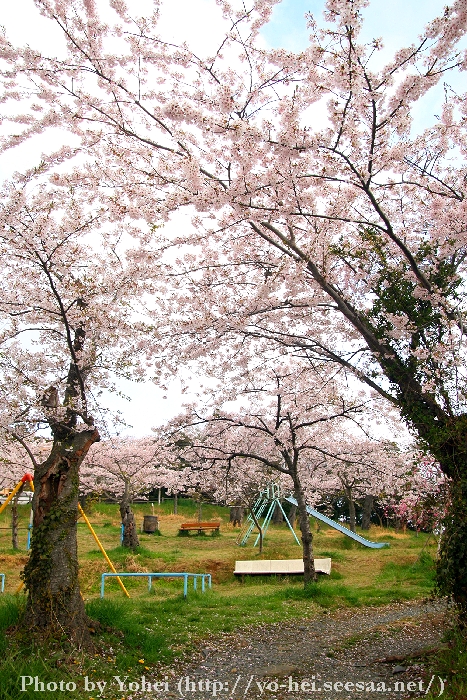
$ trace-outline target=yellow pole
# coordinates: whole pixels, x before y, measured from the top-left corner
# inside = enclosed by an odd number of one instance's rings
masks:
[[[15,496],[22,488],[24,484],[24,482],[22,478],[20,481],[15,487],[9,495],[6,500],[0,507],[0,514]]]
[[[84,519],[90,530],[99,548],[107,562],[113,573],[117,574],[117,572],[108,556],[98,538],[90,522],[84,512],[80,504],[78,504],[78,509],[80,513]],[[123,583],[121,579],[117,576],[117,580],[121,588],[127,597],[130,598],[129,594]]]
[[[113,573],[117,573],[117,572],[99,540],[90,522],[84,512],[80,504],[78,502],[78,508],[80,515],[82,515],[102,553]],[[26,475],[28,478],[23,477],[23,479],[17,487],[21,486],[24,482],[26,480],[29,480],[31,488],[34,492],[34,487],[32,478],[30,475]],[[127,597],[130,598],[129,594],[122,581],[118,576],[117,580],[120,586]],[[22,581],[16,591],[16,594],[20,592],[24,584]],[[10,500],[15,495],[11,494]]]
[[[30,487],[33,492],[34,492],[33,476],[28,473],[23,476],[23,477],[20,483],[23,484],[27,481],[29,481]],[[22,589],[24,585],[24,581],[21,581],[21,582],[15,592],[15,594],[18,594]]]

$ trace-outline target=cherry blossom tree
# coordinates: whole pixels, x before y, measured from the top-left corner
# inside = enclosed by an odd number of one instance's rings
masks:
[[[408,474],[404,486],[386,499],[386,513],[394,515],[404,528],[409,525],[417,530],[422,530],[432,532],[441,532],[442,524],[446,517],[446,512],[449,505],[447,497],[448,487],[446,478],[435,461],[423,455],[418,454],[413,456],[412,468]]]
[[[59,124],[80,140],[83,160],[68,173],[55,172],[57,184],[87,186],[99,194],[116,219],[127,214],[152,225],[183,205],[196,210],[195,230],[186,228],[176,241],[153,229],[162,249],[180,243],[180,259],[170,278],[174,292],[160,298],[160,307],[179,325],[178,350],[182,344],[187,358],[218,352],[228,335],[267,335],[285,348],[298,348],[311,362],[324,359],[353,375],[400,409],[401,415],[450,479],[451,504],[439,571],[439,586],[467,612],[467,487],[465,347],[465,97],[446,87],[436,117],[423,133],[413,128],[412,112],[441,81],[466,68],[466,56],[458,47],[467,30],[466,0],[455,0],[410,46],[399,49],[385,66],[380,59],[381,40],[358,43],[366,0],[327,0],[324,30],[309,16],[310,46],[299,53],[264,49],[257,35],[269,17],[275,0],[251,0],[250,5],[218,0],[227,29],[216,51],[200,56],[184,46],[175,46],[158,35],[158,11],[144,18],[133,17],[123,0],[110,0],[112,19],[102,19],[96,2],[35,0],[40,12],[52,21],[66,39],[66,57],[45,55],[33,49],[14,47],[3,37],[6,120],[4,144],[9,148]],[[48,168],[70,156],[64,149],[44,157]],[[157,328],[161,338],[169,337],[162,324]]]
[[[355,435],[348,434],[342,436],[339,442],[339,448],[334,455],[329,455],[322,470],[313,476],[311,487],[324,500],[330,496],[345,498],[349,509],[349,527],[354,533],[356,524],[356,502],[364,503],[367,497],[371,495],[371,505],[375,498],[385,505],[389,498],[395,498],[405,491],[413,472],[413,451],[399,448],[395,441],[373,440]],[[397,423],[392,422],[391,427],[394,438],[400,438],[397,429]],[[371,510],[367,517],[371,516]]]
[[[146,494],[154,488],[163,486],[166,480],[165,475],[158,472],[161,462],[167,464],[171,456],[166,446],[159,444],[153,436],[145,438],[116,438],[101,441],[89,452],[80,470],[80,490],[85,493],[97,493],[118,501],[123,528],[123,546],[133,548],[139,547],[139,542],[134,514],[131,507],[133,500]]]
[[[33,530],[31,552],[23,574],[28,597],[23,622],[32,633],[68,635],[75,643],[86,643],[88,639],[87,619],[78,583],[76,527],[80,466],[90,447],[101,438],[96,422],[105,429],[108,418],[99,404],[99,391],[112,388],[114,376],[142,376],[142,367],[132,364],[141,358],[140,337],[143,323],[133,310],[131,303],[143,282],[143,268],[131,260],[131,243],[122,226],[106,229],[103,209],[82,203],[78,192],[52,187],[41,180],[39,172],[7,184],[2,193],[0,215],[1,286],[0,427],[2,434],[22,447],[34,467]],[[50,436],[47,453],[36,454],[37,435],[44,435],[44,429]]]
[[[265,485],[282,477],[297,500],[303,551],[305,585],[315,578],[312,543],[307,506],[311,499],[307,497],[307,486],[317,471],[323,468],[329,456],[339,460],[339,445],[345,420],[358,421],[359,415],[367,409],[368,397],[346,398],[342,390],[327,373],[313,373],[299,361],[289,360],[280,364],[274,357],[268,367],[254,361],[228,377],[226,395],[219,394],[218,389],[214,390],[216,409],[210,412],[202,412],[196,407],[176,421],[188,444],[184,452],[185,459],[216,483],[230,500],[241,499],[251,506],[251,500]],[[226,398],[232,400],[233,396],[240,404],[236,411],[226,410]],[[221,479],[211,471],[219,464],[223,467],[225,476]]]

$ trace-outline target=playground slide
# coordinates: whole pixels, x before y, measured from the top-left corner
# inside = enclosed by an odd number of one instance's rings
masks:
[[[324,515],[307,505],[307,512],[314,517],[341,532],[345,535],[366,546],[372,548],[377,549],[389,546],[389,543],[378,543],[368,540],[361,536],[353,532],[347,528]],[[296,506],[298,502],[292,497],[287,497],[285,500]]]

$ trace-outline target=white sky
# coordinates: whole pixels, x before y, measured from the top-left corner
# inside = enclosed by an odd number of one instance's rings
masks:
[[[420,33],[427,22],[444,10],[445,0],[372,0],[365,12],[365,24],[362,39],[367,40],[381,36],[386,49],[382,57],[387,60],[397,48],[411,43]],[[166,37],[177,42],[186,41],[198,53],[210,53],[216,46],[223,25],[220,11],[214,0],[166,0],[163,4],[160,27]],[[113,402],[136,429],[127,432],[140,435],[149,433],[152,426],[160,424],[181,410],[182,398],[176,383],[169,392],[160,390],[151,383],[143,385],[132,385],[126,383],[121,387],[124,393],[133,396],[130,403],[123,401]],[[0,25],[6,28],[7,36],[15,43],[28,43],[34,47],[61,52],[63,39],[50,23],[39,15],[32,0],[2,0],[0,10]],[[265,43],[271,47],[282,47],[292,50],[299,50],[307,45],[308,33],[303,15],[310,10],[319,20],[324,6],[324,0],[283,0],[274,10],[271,22],[264,29],[262,33]],[[11,151],[0,157],[0,179],[8,177],[13,171],[28,167],[39,159],[41,151],[47,147],[42,141],[36,140]],[[418,109],[415,119],[431,122],[438,104],[437,94],[430,96]],[[138,14],[150,11],[152,5],[151,0],[128,0],[129,6]],[[97,0],[98,7],[102,5],[102,0]]]

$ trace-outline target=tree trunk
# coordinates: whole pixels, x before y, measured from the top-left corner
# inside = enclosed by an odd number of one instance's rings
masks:
[[[174,515],[177,515],[178,513],[178,494],[176,493],[174,493]]]
[[[356,518],[355,503],[353,499],[352,492],[352,488],[345,488],[345,493],[347,498],[349,511],[349,529],[355,533],[356,529]]]
[[[243,507],[238,505],[230,507],[230,523],[232,523],[233,527],[237,526],[241,526],[243,518]]]
[[[45,462],[36,466],[34,475],[33,526],[30,556],[24,570],[23,576],[28,596],[22,625],[30,633],[40,635],[41,639],[48,637],[68,638],[75,645],[90,645],[88,619],[80,592],[78,578],[77,541],[77,517],[79,482],[79,468],[92,444],[99,440],[99,433],[93,426],[81,432],[67,432],[55,437],[51,453]]]
[[[288,515],[288,519],[290,524],[292,528],[295,528],[295,524],[297,517],[297,506],[294,504],[292,504]]]
[[[284,517],[281,509],[279,505],[279,503],[276,503],[274,511],[272,520],[274,524],[279,524],[284,522]]]
[[[122,546],[132,549],[136,549],[140,546],[135,518],[131,506],[130,494],[129,489],[129,484],[126,484],[125,488],[125,492],[119,506],[120,510],[121,519],[123,526],[123,535]]]
[[[292,478],[294,483],[294,495],[297,502],[299,521],[303,551],[304,573],[304,584],[305,588],[311,582],[316,580],[316,574],[314,566],[314,561],[312,544],[313,536],[311,532],[308,512],[306,509],[306,503],[304,493],[298,475],[294,474]]]
[[[249,507],[250,513],[255,525],[258,530],[259,534],[259,553],[261,554],[263,550],[263,541],[264,537],[263,534],[263,530],[254,510],[254,506],[250,505]]]
[[[439,558],[437,564],[437,591],[447,596],[456,603],[462,623],[467,625],[467,479],[460,479],[451,481],[450,488],[450,496],[451,500],[450,507],[444,522],[444,530],[441,537],[439,549]]]
[[[11,515],[12,537],[12,546],[13,550],[19,550],[18,543],[18,495],[11,501]]]
[[[370,494],[367,494],[364,499],[363,505],[362,522],[361,526],[363,530],[369,530],[371,525],[371,517],[374,499],[374,496]]]

